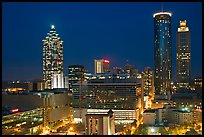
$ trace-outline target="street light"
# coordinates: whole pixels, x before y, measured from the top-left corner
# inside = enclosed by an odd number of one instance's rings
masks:
[[[151,130],[151,135],[155,135],[155,129],[153,128],[149,129]]]
[[[70,127],[69,130],[72,131],[73,129],[73,127]]]

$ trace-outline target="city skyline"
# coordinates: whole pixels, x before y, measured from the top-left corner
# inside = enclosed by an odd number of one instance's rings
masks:
[[[3,30],[2,35],[3,42],[2,51],[3,56],[2,65],[3,80],[31,80],[37,78],[42,78],[42,42],[50,28],[51,25],[55,25],[56,29],[63,41],[64,51],[63,50],[64,60],[64,74],[68,75],[68,66],[80,64],[85,66],[85,68],[94,73],[94,59],[109,59],[111,68],[115,66],[120,67],[124,67],[128,59],[128,63],[133,65],[141,72],[145,67],[150,66],[152,71],[154,68],[154,27],[153,14],[157,12],[161,11],[161,2],[153,2],[144,3],[140,2],[128,3],[102,3],[98,2],[88,3],[20,3],[7,3],[3,2],[2,5],[3,10],[2,19],[3,19],[2,26]],[[169,2],[165,2],[163,10],[168,12],[172,12],[172,62],[173,80],[175,80],[176,64],[176,34],[180,20],[186,20],[191,31],[191,51],[192,55],[191,62],[191,78],[202,75],[202,38],[201,3],[183,2],[177,3]],[[144,28],[140,26],[144,24]],[[8,39],[12,37],[12,41]],[[55,7],[55,10],[51,9]]]

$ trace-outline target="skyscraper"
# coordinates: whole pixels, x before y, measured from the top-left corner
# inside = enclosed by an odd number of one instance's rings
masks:
[[[94,60],[95,72],[95,74],[98,73],[110,72],[110,65],[109,67],[110,61],[108,60],[103,59],[99,60]]]
[[[172,75],[171,71],[172,67],[172,49],[171,30],[171,15],[173,15],[169,12],[158,12],[160,13],[156,13],[153,15],[154,19],[154,74],[155,96],[160,97],[164,96],[165,97],[170,97],[171,85]]]
[[[137,76],[138,72],[137,68],[136,70],[134,66],[130,64],[126,64],[124,68],[124,73],[126,73],[130,74],[131,78],[133,76]]]
[[[154,82],[153,71],[151,71],[150,67],[146,67],[144,71],[142,73],[142,77],[144,88],[144,95],[149,96],[153,99],[154,97]]]
[[[51,89],[52,87],[51,82],[55,74],[62,74],[63,76],[63,42],[60,38],[56,32],[54,25],[52,25],[50,30],[48,34],[47,32],[47,36],[43,41],[42,39],[43,43],[43,80],[45,84],[45,89]]]
[[[189,89],[190,87],[190,60],[191,56],[190,51],[191,50],[190,43],[190,31],[188,27],[186,25],[186,20],[182,21],[180,21],[180,27],[178,28],[177,37],[177,43],[176,54],[177,60],[176,58],[177,70],[177,89]]]

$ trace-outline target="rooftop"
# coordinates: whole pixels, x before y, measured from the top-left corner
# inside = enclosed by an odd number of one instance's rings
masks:
[[[158,15],[167,15],[172,16],[172,13],[168,12],[159,12],[154,14],[153,13],[153,17],[157,16]]]
[[[146,110],[142,113],[155,113],[156,110],[155,109],[149,109],[151,110]]]

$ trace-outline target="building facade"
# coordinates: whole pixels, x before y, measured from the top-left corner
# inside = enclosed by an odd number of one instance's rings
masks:
[[[54,74],[63,74],[63,42],[59,36],[56,32],[54,25],[53,26],[52,24],[51,29],[44,40],[42,40],[43,42],[43,80],[45,84],[45,89],[52,89],[52,85],[51,83]]]
[[[110,61],[108,60],[103,59],[99,60],[94,60],[94,69],[95,71],[94,72],[95,74],[98,73],[110,72]]]
[[[85,77],[84,72],[85,74],[84,70],[84,66],[80,65],[70,65],[68,68],[68,79],[70,83],[76,83],[81,80],[84,80]]]
[[[180,27],[178,28],[177,37],[176,57],[177,71],[177,90],[181,89],[179,88],[190,89],[190,74],[191,52],[190,35],[190,31],[188,27],[186,25],[186,20],[182,21],[180,21]]]
[[[37,109],[22,112],[18,112],[14,114],[3,116],[2,117],[2,135],[13,135],[11,134],[20,135],[39,135],[39,133],[41,133],[43,129],[43,109],[39,108]],[[19,132],[16,132],[16,129],[21,129],[17,131]],[[15,125],[14,123],[15,120]]]
[[[130,75],[132,78],[132,76],[135,77],[137,76],[138,72],[137,68],[136,70],[134,66],[130,64],[126,64],[124,68],[124,73],[126,73]]]
[[[137,98],[136,93],[136,83],[91,83],[83,82],[81,86],[81,94],[80,91],[80,84],[78,83],[73,84],[73,108],[77,108],[81,105],[82,108],[103,109],[133,109],[133,111],[136,107],[136,102]]]
[[[114,135],[115,131],[114,116],[114,112],[111,110],[109,110],[109,111],[105,113],[95,114],[86,114],[86,120],[85,124],[86,128],[86,135]]]
[[[64,84],[64,80],[65,82],[63,75],[63,73],[59,74],[53,74],[53,77],[51,81],[52,87],[52,89],[59,88],[64,88],[65,87]]]
[[[150,67],[146,67],[144,71],[142,72],[142,76],[144,88],[144,95],[149,96],[152,100],[154,97],[154,78],[153,71],[150,70]]]
[[[58,91],[60,90],[49,90],[51,91],[33,92],[28,93],[24,93],[18,94],[20,93],[12,94],[3,94],[2,97],[2,106],[14,106],[19,109],[19,111],[23,112],[27,111],[38,110],[38,109],[43,111],[42,115],[43,119],[43,126],[47,126],[60,120],[65,119],[69,117],[73,114],[72,107],[72,94],[64,90]]]
[[[192,84],[195,89],[197,89],[201,88],[202,90],[202,77],[195,77],[193,81],[193,84]]]
[[[172,80],[172,52],[171,25],[171,15],[173,15],[169,12],[158,12],[160,13],[156,13],[153,15],[154,19],[154,77],[155,95],[156,95],[160,97],[170,98],[171,84],[170,84]]]
[[[183,125],[187,124],[185,125],[189,125],[193,124],[193,113],[191,112],[176,110],[170,110],[169,115],[169,122],[175,124]]]
[[[155,110],[145,110],[143,114],[143,124],[148,125],[155,125],[156,119],[156,115]]]

